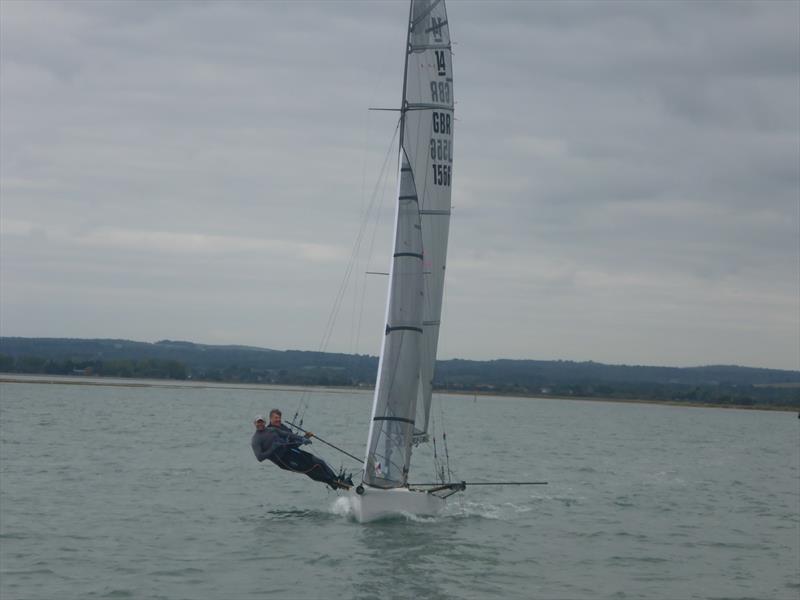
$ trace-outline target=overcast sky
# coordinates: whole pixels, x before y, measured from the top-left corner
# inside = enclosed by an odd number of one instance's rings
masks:
[[[376,191],[370,222],[327,350],[378,354],[382,335],[386,277],[363,273],[388,269],[396,170],[395,113],[366,110],[400,105],[407,2],[2,2],[0,6],[0,333],[7,336],[94,337],[252,345],[281,349],[318,350],[367,207]],[[453,41],[456,109],[453,214],[439,358],[532,358],[681,366],[724,364],[800,369],[800,14],[799,2],[449,2],[448,11]],[[389,151],[389,172],[379,177]]]

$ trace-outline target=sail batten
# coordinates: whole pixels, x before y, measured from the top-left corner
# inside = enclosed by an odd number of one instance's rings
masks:
[[[453,153],[453,119],[452,60],[449,29],[444,0],[411,0],[405,58],[400,130],[399,171],[395,230],[386,313],[386,333],[383,339],[365,462],[364,483],[382,488],[407,486],[413,438],[427,432],[441,312],[450,209]]]
[[[433,109],[445,111],[453,112],[453,108],[446,105],[441,104],[423,103],[418,104],[410,104],[406,107],[405,111],[424,110],[429,110]]]
[[[418,45],[414,45],[410,47],[411,52],[432,49],[442,49],[451,50],[451,47],[448,43],[447,45],[441,44],[420,44]]]

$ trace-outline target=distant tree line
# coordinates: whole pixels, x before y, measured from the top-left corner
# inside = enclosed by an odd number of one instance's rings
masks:
[[[316,386],[348,386],[371,387],[375,382],[378,360],[375,356],[301,351],[283,351],[241,346],[214,346],[166,340],[154,344],[124,340],[93,340],[1,337],[0,342],[0,372],[201,380],[205,381]],[[731,366],[715,366],[687,368],[611,365],[592,362],[514,360],[474,361],[454,359],[437,362],[434,389],[468,393],[487,393],[547,397],[579,397],[663,401],[743,406],[772,405],[800,407],[800,371],[792,371]]]
[[[617,382],[613,383],[562,383],[537,387],[532,387],[513,382],[490,384],[463,384],[446,381],[434,387],[438,389],[468,393],[478,392],[528,396],[547,397],[604,398],[622,400],[643,400],[663,402],[683,402],[696,404],[750,406],[765,405],[800,407],[800,385],[794,388],[787,387],[717,384],[690,385],[682,384],[663,384],[642,382],[636,383]]]
[[[61,360],[32,356],[14,357],[0,353],[0,372],[35,374],[66,375],[91,375],[113,377],[132,378],[175,379],[181,380],[186,379],[188,371],[185,365],[177,361],[146,358],[139,360],[120,359],[114,360],[77,360],[67,359]]]

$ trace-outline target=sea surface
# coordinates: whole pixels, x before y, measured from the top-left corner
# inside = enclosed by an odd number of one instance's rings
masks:
[[[298,390],[237,386],[204,387],[79,385],[64,383],[0,383],[0,596],[1,600],[89,598],[182,599],[389,599],[393,598],[514,599],[798,599],[800,595],[800,421],[795,413],[598,402],[439,395],[434,403],[437,431],[446,430],[451,469],[464,481],[547,480],[547,487],[476,486],[451,499],[443,515],[433,518],[404,517],[363,525],[353,521],[344,498],[313,481],[255,461],[250,448],[253,416],[277,405],[291,418],[303,394]],[[358,456],[363,453],[371,404],[370,393],[347,390],[308,393],[305,427]],[[412,466],[412,479],[429,481],[433,471],[429,452],[419,451]],[[356,468],[358,464],[317,441],[310,447],[337,467]]]

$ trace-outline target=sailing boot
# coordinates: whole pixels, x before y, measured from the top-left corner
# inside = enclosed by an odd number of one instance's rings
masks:
[[[343,489],[348,489],[353,486],[352,478],[346,474],[343,467],[338,474],[336,478],[337,484],[343,487]]]

